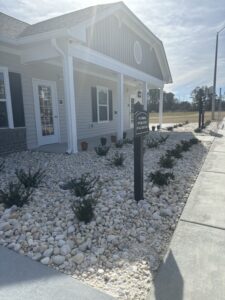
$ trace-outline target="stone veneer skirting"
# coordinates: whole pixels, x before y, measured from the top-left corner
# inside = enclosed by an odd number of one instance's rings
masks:
[[[0,131],[0,155],[5,154],[11,153],[13,152],[25,150],[27,149],[26,140],[26,128],[16,128],[12,129],[6,128],[1,128]]]

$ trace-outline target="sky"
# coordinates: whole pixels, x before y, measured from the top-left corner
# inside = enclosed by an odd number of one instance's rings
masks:
[[[173,79],[173,84],[165,85],[165,90],[173,92],[178,99],[191,101],[190,96],[191,92],[196,86],[213,85],[213,78],[215,55],[216,32],[225,26],[225,0],[124,0],[124,2],[136,15],[155,35],[161,39],[164,45]],[[44,0],[0,0],[0,11],[31,24],[56,16],[93,5],[116,2],[112,0]],[[217,86],[222,88],[223,94],[225,91],[225,30],[219,34]]]

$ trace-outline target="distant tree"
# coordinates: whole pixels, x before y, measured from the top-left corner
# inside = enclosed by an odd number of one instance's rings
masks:
[[[191,92],[192,102],[192,103],[194,110],[198,110],[198,103],[202,96],[205,101],[205,110],[210,111],[212,106],[212,88],[207,86],[203,86],[201,87],[197,87]]]

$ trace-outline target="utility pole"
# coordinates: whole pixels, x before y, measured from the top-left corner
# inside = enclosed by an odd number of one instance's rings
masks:
[[[225,25],[222,29],[217,32],[216,37],[216,43],[215,56],[214,73],[213,87],[212,104],[212,120],[216,119],[215,118],[215,106],[216,90],[216,86],[217,70],[217,65],[218,49],[219,33],[220,33],[225,29]]]

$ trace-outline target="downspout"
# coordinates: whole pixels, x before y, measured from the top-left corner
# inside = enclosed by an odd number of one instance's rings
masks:
[[[68,86],[66,86],[65,85],[67,85],[67,81],[65,79],[65,67],[66,55],[63,50],[59,47],[55,38],[52,38],[51,40],[51,44],[58,53],[59,53],[63,60],[63,68],[64,86],[64,92],[66,97],[65,96],[67,103],[67,116],[69,124],[67,127],[68,143],[67,153],[70,154],[72,153],[72,134],[71,123],[70,110],[69,103],[68,98],[69,100],[68,90]]]

